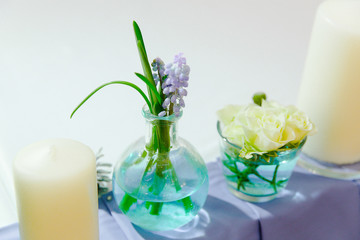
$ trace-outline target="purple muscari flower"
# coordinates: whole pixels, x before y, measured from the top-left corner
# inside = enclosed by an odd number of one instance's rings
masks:
[[[163,69],[161,74],[160,72],[160,77],[164,77],[161,75],[163,74],[168,78],[162,84],[161,86],[163,90],[163,94],[165,94],[166,98],[163,103],[163,107],[168,113],[171,109],[167,109],[169,106],[173,108],[172,110],[177,117],[180,113],[181,108],[185,107],[184,99],[183,101],[182,97],[187,95],[187,91],[185,89],[188,85],[189,75],[190,71],[190,67],[186,63],[186,59],[181,52],[180,54],[176,55],[173,62],[165,65],[163,63],[161,60],[155,59],[153,63],[156,67],[156,69]],[[156,64],[159,62],[161,64]]]
[[[165,75],[165,65],[163,61],[159,58],[155,58],[151,64],[153,72],[154,72],[153,75],[155,83],[156,86],[161,78],[162,79]]]
[[[154,73],[153,76],[155,84],[156,86],[158,84],[159,80],[159,79],[158,75]]]

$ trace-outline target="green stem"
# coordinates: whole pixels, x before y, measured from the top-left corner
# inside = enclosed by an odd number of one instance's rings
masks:
[[[151,203],[151,207],[150,214],[153,215],[159,215],[162,209],[163,205],[163,203],[161,202],[151,202],[150,205]]]
[[[256,176],[264,181],[265,181],[271,184],[272,182],[272,181],[267,179],[261,175],[256,171],[255,173],[254,171],[254,175],[256,175]]]
[[[187,197],[180,200],[182,201],[185,211],[186,214],[189,214],[194,207],[193,203],[190,196]]]
[[[234,167],[236,176],[237,176],[237,189],[240,190],[240,187],[243,186],[242,182],[242,178],[240,177],[241,173],[238,168],[236,162],[233,162]]]
[[[137,202],[137,199],[133,197],[126,193],[125,194],[121,201],[119,205],[119,207],[124,213],[128,212],[130,208],[133,204]]]
[[[280,165],[276,165],[276,166],[272,180],[271,186],[272,185],[276,194],[277,191],[277,186],[276,181],[278,169]]]
[[[242,186],[245,190],[245,184],[246,182],[251,183],[251,182],[248,176],[251,174],[253,174],[259,178],[260,179],[270,184],[273,188],[275,193],[277,193],[277,184],[276,182],[278,170],[280,165],[276,165],[272,179],[270,180],[264,177],[256,170],[259,165],[251,164],[247,164],[245,169],[242,171],[239,170],[237,166],[235,160],[233,163],[233,167],[229,166],[231,165],[224,164],[230,171],[234,173],[237,178],[237,188],[239,191]]]

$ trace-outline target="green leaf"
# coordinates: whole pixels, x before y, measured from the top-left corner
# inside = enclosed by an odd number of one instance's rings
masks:
[[[146,56],[145,50],[143,46],[139,40],[138,40],[137,44],[139,53],[140,59],[145,77],[149,80],[151,84],[155,86],[155,82],[153,78],[151,69],[150,65]],[[150,97],[151,102],[153,103],[153,107],[155,107],[157,103],[157,100],[155,96],[148,87],[148,94]]]
[[[285,180],[280,180],[276,182],[277,187],[278,186],[281,186],[282,185],[288,181],[288,179],[283,179]]]
[[[100,86],[94,90],[78,105],[72,113],[70,117],[71,118],[72,118],[76,111],[91,97],[98,91],[106,86],[114,84],[121,84],[126,85],[133,88],[141,94],[148,106],[150,111],[154,114],[152,111],[152,107],[150,102],[145,93],[136,85],[132,83],[124,81],[111,81],[113,82],[106,83]]]
[[[140,59],[145,77],[149,80],[149,82],[155,86],[155,83],[153,78],[151,69],[145,48],[145,46],[141,32],[141,31],[137,23],[134,20],[133,24],[137,47],[138,49]],[[149,87],[148,88],[148,93],[150,100],[152,104],[154,114],[156,115],[162,110],[161,105],[160,107],[161,102],[158,102],[157,98],[153,92],[151,91]]]
[[[145,49],[145,45],[143,39],[141,31],[137,23],[135,22],[137,21],[133,21],[133,26],[135,35],[137,42],[140,41],[142,46],[143,46],[144,50],[145,57],[147,58],[147,54]]]
[[[141,80],[145,82],[148,87],[149,87],[152,92],[156,97],[159,102],[161,102],[161,97],[156,88],[155,85],[151,84],[151,83],[146,77],[139,73],[135,73],[135,75],[141,79]]]

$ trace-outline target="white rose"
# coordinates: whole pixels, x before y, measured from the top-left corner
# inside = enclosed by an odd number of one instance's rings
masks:
[[[278,149],[290,142],[295,143],[302,140],[305,136],[314,132],[314,126],[305,114],[292,106],[286,107],[274,102],[263,101],[261,107],[257,105],[253,104],[245,106],[230,105],[219,111],[218,112],[219,119],[223,124],[223,129],[222,134],[232,142],[242,147],[241,154],[249,158],[253,152],[260,154]]]
[[[219,121],[226,125],[230,123],[233,119],[237,112],[239,112],[245,106],[237,105],[227,105],[222,109],[218,111],[217,110],[217,114]]]
[[[295,138],[290,134],[286,134],[286,114],[282,111],[276,108],[264,108],[254,104],[251,104],[246,107],[240,109],[228,124],[225,124],[223,134],[232,142],[242,147],[246,147],[251,148],[248,150],[259,152],[266,152],[278,149],[290,141],[291,141]]]
[[[265,107],[261,107],[254,105],[250,105],[247,109],[247,118],[248,124],[244,126],[246,138],[249,144],[255,148],[262,152],[266,152],[278,149],[294,139],[293,134],[287,130],[286,121],[286,112],[283,108]],[[263,103],[266,107],[266,101],[263,101]]]
[[[295,143],[300,141],[306,136],[315,134],[317,130],[316,129],[315,125],[314,125],[306,114],[298,109],[294,106],[288,106],[288,114],[287,118],[288,126],[293,130],[295,134],[295,139],[291,142]]]

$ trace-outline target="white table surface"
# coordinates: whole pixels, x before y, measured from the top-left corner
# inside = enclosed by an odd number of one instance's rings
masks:
[[[70,121],[69,116],[73,109],[86,95],[100,84],[113,80],[126,80],[141,83],[133,73],[142,71],[132,29],[132,20],[136,20],[142,29],[148,54],[151,59],[159,56],[169,63],[178,52],[184,52],[191,67],[190,81],[184,114],[179,126],[179,134],[191,142],[208,162],[216,159],[218,140],[216,129],[216,111],[227,104],[245,104],[251,101],[252,94],[257,91],[265,91],[270,99],[287,104],[295,104],[316,9],[321,0],[225,0],[219,1],[209,0],[179,1],[157,0],[147,1],[103,0],[0,0],[0,7],[0,227],[16,221],[16,211],[10,167],[12,160],[18,151],[27,144],[47,138],[62,137],[76,139],[88,145],[96,151],[102,146],[106,161],[114,162],[127,146],[144,133],[144,122],[140,113],[143,101],[135,91],[124,86],[110,86],[93,97]]]

